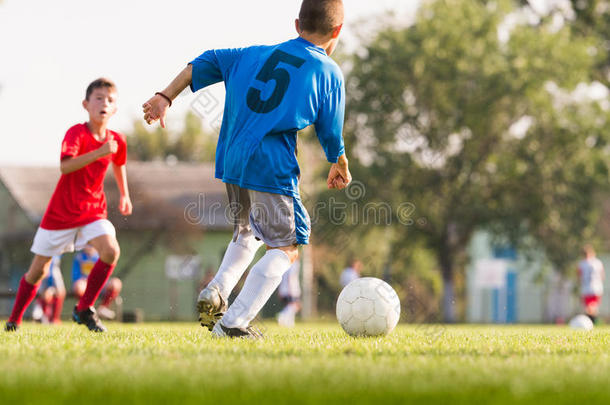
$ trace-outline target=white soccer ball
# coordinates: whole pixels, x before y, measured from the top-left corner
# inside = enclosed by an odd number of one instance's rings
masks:
[[[366,277],[357,279],[349,283],[341,292],[338,298],[336,309],[337,318],[343,329],[351,336],[374,336],[385,335],[391,332],[397,324],[400,316],[400,301],[394,289],[384,281],[376,278]]]
[[[593,329],[594,325],[590,318],[585,315],[581,314],[576,316],[570,320],[569,325],[572,329],[589,331]]]

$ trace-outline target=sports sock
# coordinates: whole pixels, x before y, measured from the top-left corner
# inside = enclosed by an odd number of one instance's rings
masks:
[[[48,321],[51,319],[52,307],[52,301],[52,297],[50,302],[44,299],[40,300],[42,301],[42,305],[41,306],[43,311],[43,315],[46,320],[44,321]]]
[[[13,322],[19,325],[22,321],[23,315],[26,309],[30,304],[33,300],[36,295],[38,288],[40,284],[34,285],[30,284],[25,280],[25,276],[23,276],[20,283],[15,301],[11,315],[8,322]]]
[[[44,317],[48,315],[48,304],[43,297],[39,297],[34,301],[36,302],[34,308],[32,315],[34,319],[35,320],[39,320],[34,317],[34,310],[35,312],[37,305],[38,307],[39,305],[42,316],[40,320]]]
[[[105,292],[101,305],[107,307],[118,297],[119,293],[119,291],[113,288],[108,288]]]
[[[218,271],[214,278],[207,286],[216,286],[219,290],[221,295],[226,302],[229,296],[252,261],[256,252],[264,242],[256,240],[254,236],[251,234],[245,237],[240,234],[236,240],[229,243]]]
[[[109,278],[115,266],[105,263],[100,259],[95,264],[87,280],[87,286],[83,295],[80,299],[77,307],[77,311],[82,311],[89,307],[93,306],[98,297],[101,290]]]
[[[222,320],[222,324],[226,327],[236,327],[245,328],[256,316],[279,285],[283,275],[292,266],[288,257],[281,249],[270,249],[266,253],[254,266],[250,271],[242,289],[238,296],[228,309]]]
[[[52,311],[51,318],[50,316],[51,321],[55,323],[60,321],[61,314],[63,306],[64,301],[64,297],[62,296],[54,296],[52,302]]]

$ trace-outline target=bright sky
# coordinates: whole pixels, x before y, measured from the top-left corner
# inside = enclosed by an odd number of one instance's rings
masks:
[[[230,1],[176,0],[107,0],[99,2],[76,0],[4,0],[0,6],[0,165],[41,165],[58,164],[60,145],[66,130],[75,123],[87,121],[87,116],[81,105],[87,83],[100,76],[106,76],[114,80],[119,88],[119,111],[111,121],[111,128],[121,131],[130,131],[133,120],[140,117],[141,104],[155,92],[161,90],[186,63],[207,49],[276,43],[295,37],[294,24],[301,0],[234,0]],[[355,46],[353,24],[358,20],[391,10],[406,19],[413,15],[418,0],[344,0],[346,7],[346,27],[344,38],[348,45]],[[184,113],[195,99],[189,95],[177,100],[168,119],[170,127],[180,125]],[[216,85],[211,92],[220,99],[223,94],[222,86]]]

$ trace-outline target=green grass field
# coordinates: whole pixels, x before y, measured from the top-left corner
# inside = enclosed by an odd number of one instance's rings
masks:
[[[155,324],[131,325],[109,324],[109,334],[91,334],[83,327],[67,323],[59,328],[25,324],[17,335],[0,332],[0,404],[88,403],[144,404],[161,403],[350,403],[435,403],[458,404],[490,403],[499,404],[529,403],[536,404],[610,403],[610,328],[598,328],[591,333],[570,331],[567,327],[537,326],[449,326],[401,326],[387,338],[349,338],[338,326],[325,324],[304,324],[290,330],[264,323],[267,337],[264,341],[214,340],[207,331],[194,324]]]

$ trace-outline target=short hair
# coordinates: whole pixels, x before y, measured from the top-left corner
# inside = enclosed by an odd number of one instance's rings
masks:
[[[110,80],[106,78],[98,78],[89,84],[86,90],[86,100],[90,100],[89,99],[94,90],[98,88],[109,88],[115,90],[116,90],[116,85]]]
[[[583,255],[587,256],[590,255],[594,256],[595,255],[595,251],[592,245],[591,244],[587,244],[583,246],[582,251]]]
[[[313,33],[318,33],[324,35],[330,34],[335,28],[343,23],[344,13],[343,4],[343,0],[303,0],[299,16],[300,27],[305,31]]]

